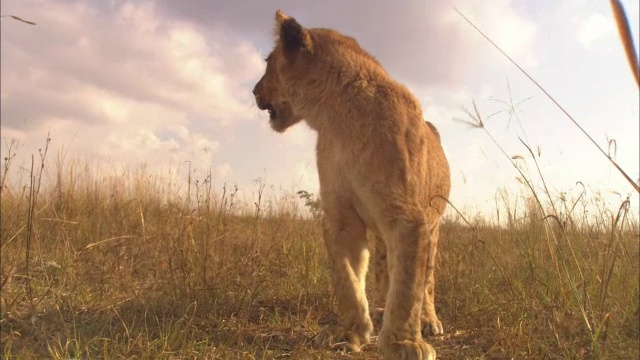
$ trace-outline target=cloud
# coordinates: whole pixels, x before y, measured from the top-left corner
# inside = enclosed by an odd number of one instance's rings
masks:
[[[576,36],[579,42],[585,49],[589,49],[598,44],[601,43],[608,38],[615,35],[615,24],[611,16],[606,16],[600,13],[594,13],[587,16],[573,19],[576,26]]]
[[[260,53],[247,41],[242,41],[225,33],[206,30],[192,23],[168,18],[159,13],[152,2],[124,3],[105,8],[103,3],[27,0],[5,6],[10,13],[27,14],[39,25],[27,28],[16,22],[2,22],[2,48],[1,111],[3,137],[11,136],[24,144],[36,144],[44,141],[47,131],[51,131],[53,142],[83,154],[130,163],[142,162],[161,163],[174,159],[210,161],[219,144],[217,138],[225,127],[251,119],[253,114],[249,110],[253,101],[246,85],[260,75],[264,65]]]
[[[242,2],[191,0],[176,1],[168,0],[159,0],[159,5],[166,13],[179,14],[184,18],[216,28],[224,28],[271,45],[274,9],[282,9],[306,27],[330,27],[356,38],[362,46],[380,60],[391,74],[402,81],[418,85],[441,86],[455,86],[465,82],[473,65],[493,60],[485,55],[491,50],[452,9],[456,5],[470,14],[475,12],[478,25],[486,29],[489,34],[525,65],[535,64],[535,57],[531,47],[537,28],[517,12],[509,0],[493,0],[490,5],[471,0],[460,1],[444,0],[425,1],[421,0],[409,0],[398,3],[385,0],[351,1],[328,0],[321,2],[301,2],[290,0]]]
[[[468,1],[469,8],[476,16],[480,22],[478,25],[482,26],[487,35],[515,60],[522,66],[529,67],[537,66],[537,60],[533,48],[538,32],[537,26],[531,20],[519,13],[514,6],[509,0],[494,0],[491,7],[480,4],[474,1]]]

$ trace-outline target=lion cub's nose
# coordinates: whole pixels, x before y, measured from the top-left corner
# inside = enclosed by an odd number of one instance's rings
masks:
[[[258,93],[258,87],[259,83],[255,85],[252,91],[252,92],[254,96],[258,96],[257,91]]]

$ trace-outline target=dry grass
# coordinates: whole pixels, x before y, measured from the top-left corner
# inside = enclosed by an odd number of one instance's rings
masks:
[[[255,205],[240,207],[234,188],[214,189],[209,177],[181,191],[141,170],[110,177],[100,176],[88,166],[60,162],[52,169],[46,164],[46,150],[23,185],[12,170],[9,155],[2,177],[2,303],[1,334],[3,358],[83,358],[327,359],[378,359],[375,342],[357,355],[312,348],[310,339],[323,325],[335,322],[334,301],[330,291],[330,275],[318,220],[302,217],[295,196],[273,196],[258,182]],[[533,201],[527,206],[501,212],[501,222],[478,219],[468,225],[457,216],[449,216],[443,226],[437,277],[437,305],[447,335],[431,339],[441,359],[551,358],[555,359],[594,358],[623,359],[638,358],[638,223],[603,207],[597,216],[577,215],[573,208],[565,224],[551,227]],[[42,171],[49,169],[48,180],[39,188]]]

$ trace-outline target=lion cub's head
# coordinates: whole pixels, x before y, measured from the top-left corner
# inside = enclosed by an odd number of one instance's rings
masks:
[[[269,112],[271,126],[275,131],[282,132],[289,127],[302,120],[303,116],[300,112],[298,97],[299,93],[295,85],[296,79],[304,75],[306,67],[313,52],[313,47],[309,31],[301,26],[297,21],[278,10],[275,17],[276,23],[275,31],[278,38],[275,47],[266,60],[266,69],[265,73],[255,86],[253,90],[258,108]]]

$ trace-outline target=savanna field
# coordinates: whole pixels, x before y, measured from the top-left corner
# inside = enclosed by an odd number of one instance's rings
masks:
[[[262,181],[256,181],[253,199],[240,199],[234,185],[216,183],[210,176],[190,177],[186,185],[149,174],[142,168],[105,176],[88,162],[65,161],[63,156],[47,158],[46,148],[32,166],[18,166],[11,155],[5,158],[2,171],[1,336],[3,359],[379,359],[375,340],[358,354],[313,348],[311,339],[323,326],[336,323],[328,262],[321,236],[319,201],[313,194],[277,191]],[[436,274],[436,304],[446,335],[429,339],[442,359],[637,359],[639,355],[639,275],[638,221],[626,202],[611,207],[596,197],[577,196],[569,198],[523,187],[522,194],[505,194],[493,217],[466,219],[450,207],[443,223]]]

